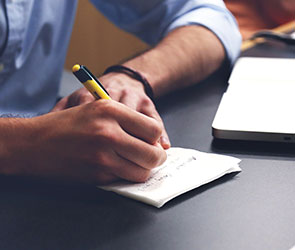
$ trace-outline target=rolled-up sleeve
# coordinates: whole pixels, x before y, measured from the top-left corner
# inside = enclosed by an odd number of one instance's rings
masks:
[[[226,8],[222,0],[134,0],[91,0],[94,5],[109,19],[120,28],[134,34],[141,39],[151,45],[155,45],[160,40],[170,31],[179,27],[190,25],[199,25],[205,27],[213,32],[219,39],[223,45],[228,59],[232,65],[240,53],[241,38],[236,21],[232,15]]]

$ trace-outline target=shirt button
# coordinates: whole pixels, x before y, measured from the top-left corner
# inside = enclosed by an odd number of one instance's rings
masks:
[[[1,73],[4,69],[4,64],[2,63],[0,63],[0,71]]]

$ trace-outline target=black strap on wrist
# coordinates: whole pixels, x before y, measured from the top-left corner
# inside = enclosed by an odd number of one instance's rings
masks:
[[[121,65],[114,65],[107,68],[104,73],[105,74],[112,72],[114,72],[123,73],[136,80],[137,80],[143,84],[146,95],[153,101],[154,101],[154,96],[152,88],[147,79],[141,74],[139,72],[125,66]]]

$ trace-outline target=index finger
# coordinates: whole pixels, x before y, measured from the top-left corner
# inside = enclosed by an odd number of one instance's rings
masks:
[[[122,129],[128,133],[151,144],[155,144],[159,139],[162,133],[162,127],[161,123],[154,119],[138,112],[131,109],[125,105],[117,102],[111,101],[99,100],[99,102],[104,102],[108,104],[104,107],[107,113],[111,113],[118,122]],[[111,110],[106,110],[109,108]]]
[[[144,105],[138,108],[138,111],[150,117],[152,117],[158,121],[162,126],[163,127],[159,142],[164,149],[167,149],[171,147],[171,144],[162,119],[156,109],[154,105],[153,104],[151,105]]]

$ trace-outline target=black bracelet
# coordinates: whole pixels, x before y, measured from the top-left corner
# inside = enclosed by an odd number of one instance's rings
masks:
[[[105,74],[112,72],[124,73],[125,74],[134,79],[139,81],[143,84],[146,95],[153,101],[154,101],[154,96],[152,88],[147,79],[142,75],[138,72],[132,69],[122,65],[114,65],[107,68],[104,73]]]

